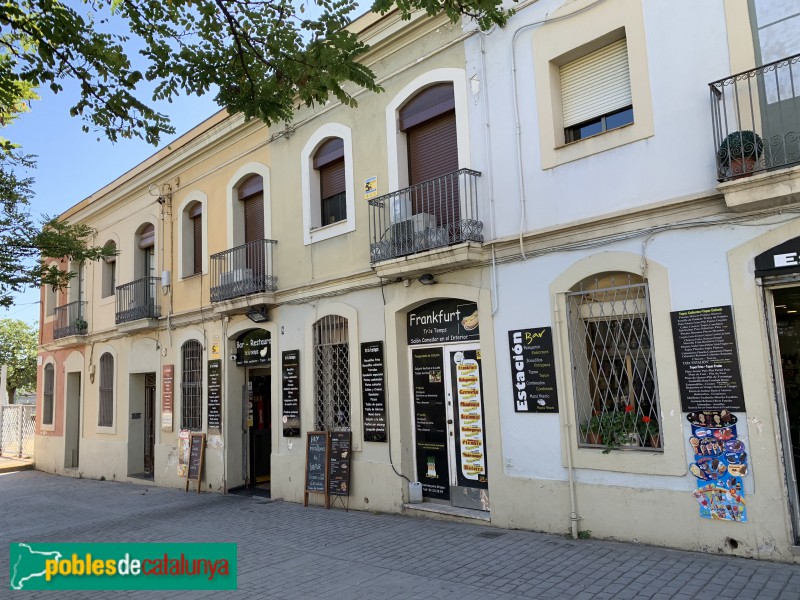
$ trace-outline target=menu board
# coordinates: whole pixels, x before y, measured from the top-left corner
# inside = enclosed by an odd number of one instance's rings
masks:
[[[457,351],[451,354],[451,365],[453,397],[457,399],[457,418],[456,439],[458,472],[457,477],[459,486],[478,488],[488,488],[486,451],[479,350]]]
[[[299,350],[282,352],[282,409],[283,437],[300,437],[300,386],[299,382],[300,368]]]
[[[218,359],[208,361],[208,433],[220,435],[222,426],[222,362]]]
[[[417,476],[422,486],[423,496],[442,499],[450,499],[447,442],[445,395],[443,379],[443,348],[412,349],[413,392],[415,417]]]
[[[672,312],[671,316],[682,407],[683,412],[711,410],[745,411],[744,400],[731,306],[714,307]]]
[[[383,341],[361,343],[362,389],[362,394],[364,421],[364,440],[371,442],[387,442],[385,391],[384,360]]]
[[[329,445],[329,432],[307,432],[306,457],[305,490],[304,499],[304,505],[307,506],[309,492],[324,493],[326,500],[326,508],[328,504],[327,477],[327,472]]]
[[[328,466],[328,490],[330,495],[343,496],[349,496],[349,491],[351,464],[351,431],[337,431],[330,433],[329,459]]]
[[[479,311],[476,303],[467,301],[450,299],[432,301],[408,312],[407,323],[407,337],[409,345],[457,342],[476,341],[480,339],[479,324]]]
[[[540,327],[512,331],[508,332],[514,402],[515,412],[529,412],[558,413],[558,408],[555,367],[554,362],[551,327]]]
[[[174,378],[174,365],[162,365],[162,394],[161,398],[162,402],[161,414],[162,418],[161,425],[162,431],[172,432],[173,428],[173,400]]]
[[[200,483],[202,476],[202,470],[204,458],[205,438],[205,434],[200,433],[196,434],[192,433],[190,437],[188,467],[187,474],[186,491],[188,491],[189,481],[197,481],[197,491],[200,492]]]

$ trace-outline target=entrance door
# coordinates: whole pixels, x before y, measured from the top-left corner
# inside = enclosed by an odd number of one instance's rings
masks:
[[[144,473],[146,477],[154,477],[154,456],[155,434],[155,407],[156,385],[156,377],[155,373],[146,374],[145,381],[144,412]]]
[[[65,468],[78,468],[79,464],[80,427],[81,413],[80,399],[81,385],[81,372],[67,373],[66,386],[65,434],[65,459],[64,464]]]
[[[249,481],[253,484],[259,484],[269,482],[271,473],[270,467],[271,449],[271,412],[270,393],[271,387],[270,376],[267,369],[251,369],[249,377],[251,391],[252,421],[249,421]]]
[[[793,517],[795,540],[800,536],[800,492],[798,488],[800,461],[800,286],[772,290],[774,325],[773,333],[776,337],[778,351],[775,370],[783,446],[784,460],[791,512]]]

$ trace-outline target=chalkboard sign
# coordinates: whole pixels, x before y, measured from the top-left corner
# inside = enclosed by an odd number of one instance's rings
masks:
[[[530,412],[553,413],[558,412],[556,380],[551,327],[539,327],[508,331],[514,405],[515,412]]]
[[[222,430],[222,361],[218,359],[208,361],[208,375],[207,379],[208,401],[207,406],[208,410],[207,415],[208,433],[220,435]]]
[[[364,422],[364,440],[371,442],[388,442],[387,435],[385,397],[384,358],[383,341],[361,343],[362,379],[362,391]]]
[[[325,495],[325,507],[329,507],[328,480],[328,468],[330,444],[329,432],[307,432],[305,485],[304,500],[304,506],[308,506],[308,493],[321,493]]]
[[[300,385],[299,381],[300,367],[299,349],[282,352],[282,389],[283,411],[282,419],[283,423],[283,437],[300,437]]]
[[[198,434],[191,434],[189,446],[189,459],[187,475],[186,490],[188,492],[189,481],[197,481],[197,491],[200,492],[200,484],[202,476],[202,471],[204,459],[205,438],[205,434],[200,433]]]
[[[349,496],[349,491],[351,464],[351,432],[347,431],[330,432],[330,442],[328,472],[328,490],[330,495],[341,496]]]

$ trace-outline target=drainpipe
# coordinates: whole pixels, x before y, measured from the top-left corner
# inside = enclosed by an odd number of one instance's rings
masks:
[[[571,510],[570,514],[571,530],[573,539],[578,539],[578,525],[580,518],[577,513],[577,503],[574,476],[573,462],[571,445],[572,437],[572,424],[568,422],[564,425],[567,454],[568,478],[569,483],[570,503]]]

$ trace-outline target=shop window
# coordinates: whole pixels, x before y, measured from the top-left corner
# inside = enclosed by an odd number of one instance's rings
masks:
[[[624,38],[560,67],[561,94],[564,125],[565,141],[572,142],[633,123],[633,111],[631,86],[626,42]]]
[[[113,423],[114,393],[114,361],[113,356],[109,353],[104,353],[100,358],[99,365],[100,369],[99,384],[99,403],[98,426],[105,427],[111,427]]]
[[[105,297],[114,296],[117,283],[117,274],[116,270],[117,260],[117,255],[107,256],[103,261],[102,266],[101,297]],[[116,242],[110,241],[105,244],[105,247],[115,252],[116,250]]]
[[[53,364],[47,364],[44,369],[44,380],[43,399],[41,425],[53,425],[54,405],[54,368]]]
[[[320,195],[320,225],[324,226],[342,221],[347,218],[346,205],[346,192],[344,143],[341,138],[331,138],[322,143],[314,155],[313,160],[314,169],[318,172]]]
[[[181,406],[181,428],[196,431],[202,430],[202,391],[203,387],[202,348],[201,344],[195,340],[189,340],[183,344],[181,349],[182,359]]]
[[[622,272],[598,274],[584,280],[567,294],[570,350],[578,427],[579,445],[604,447],[606,452],[616,448],[649,449],[658,450],[662,446],[658,395],[653,353],[647,281],[636,275]]]
[[[316,419],[317,429],[322,431],[349,430],[351,421],[350,404],[350,362],[348,340],[348,320],[340,316],[329,315],[316,322],[313,327]]]

